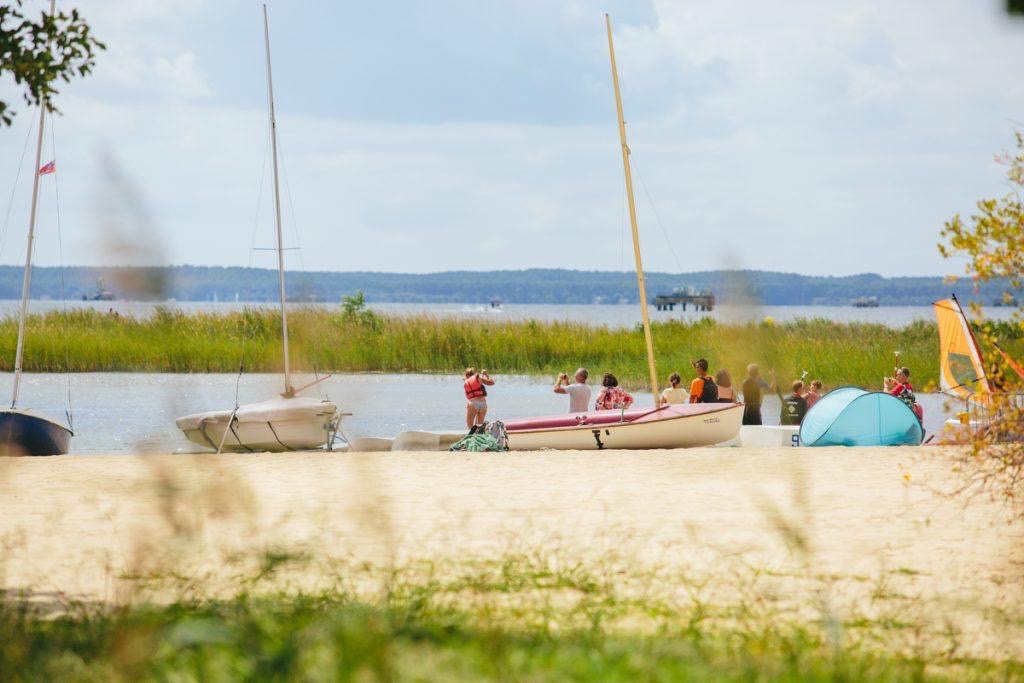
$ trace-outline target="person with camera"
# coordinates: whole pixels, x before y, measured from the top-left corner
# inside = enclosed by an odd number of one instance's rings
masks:
[[[586,368],[579,367],[574,376],[574,382],[570,383],[568,373],[560,373],[554,388],[554,393],[569,395],[569,413],[580,413],[587,412],[591,397],[591,389],[587,382],[589,374]]]
[[[464,391],[467,401],[467,426],[470,434],[474,434],[484,423],[487,410],[487,386],[492,386],[496,383],[489,375],[486,368],[477,373],[474,367],[470,367],[465,370],[464,377]]]

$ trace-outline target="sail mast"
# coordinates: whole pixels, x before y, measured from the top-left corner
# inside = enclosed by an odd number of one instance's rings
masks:
[[[38,194],[40,178],[41,158],[44,135],[46,100],[42,99],[40,103],[38,134],[33,179],[33,184],[25,264],[23,275],[22,295],[19,311],[19,320],[11,406],[15,408],[18,397],[23,366],[23,362],[26,318],[31,285],[32,260],[34,247],[34,241],[38,210]],[[50,16],[55,15],[55,0],[51,0],[50,7]]]
[[[269,34],[266,3],[263,7],[269,116],[272,152],[276,232],[279,282],[279,294],[281,310],[284,368],[285,396],[293,393],[290,377],[289,342],[287,319],[285,278],[282,227],[279,181],[276,126],[273,92]]]
[[[652,336],[648,312],[646,291],[639,240],[638,227],[631,172],[630,153],[626,137],[626,133],[612,33],[610,16],[606,14],[606,25],[616,106],[625,180],[631,226],[637,278],[651,387],[656,406],[659,400],[658,383],[655,365]]]

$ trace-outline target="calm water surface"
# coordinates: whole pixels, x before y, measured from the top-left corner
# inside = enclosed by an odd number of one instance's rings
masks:
[[[189,413],[234,407],[236,376],[221,374],[187,374],[81,373],[68,376],[57,374],[26,374],[23,378],[20,406],[35,408],[55,418],[64,417],[70,378],[74,435],[71,452],[80,454],[154,452],[191,452],[195,449],[176,429],[173,419]],[[404,430],[455,430],[464,429],[464,404],[461,377],[431,375],[348,374],[335,376],[320,385],[327,395],[353,416],[345,418],[342,429],[349,438],[364,436],[392,436]],[[497,384],[489,393],[490,417],[507,419],[562,412],[567,409],[567,398],[553,393],[550,384],[526,376],[496,376]],[[282,389],[279,375],[245,375],[237,385],[240,403],[264,400]],[[947,413],[945,396],[921,394],[929,433],[938,430]],[[779,400],[774,395],[765,398],[763,413],[766,424],[778,424]],[[9,396],[12,374],[4,373],[0,382],[0,396]],[[635,396],[639,405],[652,405],[650,394],[638,391]]]
[[[374,303],[370,307],[383,313],[402,316],[427,314],[443,317],[512,320],[571,321],[610,326],[633,326],[641,322],[640,308],[634,305],[505,304],[496,309],[477,304]],[[652,307],[648,310],[652,320],[663,321],[676,319],[687,320],[708,317],[725,322],[761,321],[768,316],[780,322],[803,318],[823,318],[840,322],[868,322],[900,327],[918,319],[935,320],[931,306],[859,308],[848,306],[739,306],[719,305],[714,311],[701,313],[692,310],[658,311]],[[113,310],[123,315],[144,317],[152,314],[157,304],[141,302],[98,302],[68,301],[68,308],[90,308],[103,311]],[[276,307],[274,303],[176,302],[169,302],[161,305],[189,312],[230,312],[246,307]],[[64,304],[58,301],[33,301],[30,309],[35,312],[63,309]],[[1014,309],[987,306],[984,314],[991,319],[1007,319]],[[16,315],[19,301],[0,300],[0,315]],[[337,304],[306,304],[324,308],[337,308]]]

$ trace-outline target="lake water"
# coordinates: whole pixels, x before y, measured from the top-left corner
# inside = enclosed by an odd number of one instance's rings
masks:
[[[505,304],[497,308],[479,304],[371,303],[371,308],[382,313],[401,316],[425,314],[444,317],[512,320],[571,321],[610,326],[632,326],[642,322],[638,305]],[[658,311],[650,306],[649,313],[653,321],[686,320],[710,317],[723,322],[759,321],[771,316],[777,323],[802,318],[823,318],[840,322],[868,322],[900,327],[918,319],[935,320],[931,306],[885,306],[873,308],[857,308],[850,306],[747,306],[719,305],[711,312],[699,312],[692,310]],[[68,301],[68,309],[89,308],[102,311],[113,310],[120,314],[141,317],[151,315],[157,304],[146,302],[104,302]],[[246,307],[277,307],[271,302],[166,302],[162,305],[188,312],[230,312]],[[57,301],[32,301],[30,310],[37,312],[63,309],[64,303]],[[984,312],[991,319],[1008,319],[1015,309],[1003,307],[987,307]],[[16,315],[19,302],[0,299],[0,315]],[[303,304],[326,308],[336,308],[337,304]]]
[[[81,454],[152,452],[191,452],[197,449],[179,433],[173,421],[182,415],[216,409],[228,410],[234,406],[236,376],[224,374],[94,373],[65,374],[24,374],[20,404],[43,412],[57,419],[64,417],[70,378],[75,435],[71,452]],[[464,402],[461,377],[437,375],[338,374],[318,386],[346,412],[354,413],[343,421],[343,431],[350,439],[362,436],[393,436],[404,430],[464,430]],[[501,375],[489,396],[489,418],[506,419],[564,412],[567,408],[567,397],[554,394],[550,384],[531,377]],[[240,404],[267,399],[282,389],[280,375],[244,375],[237,386]],[[930,433],[938,430],[946,416],[957,407],[940,395],[920,395],[925,412],[925,427]],[[766,424],[778,424],[779,399],[768,395],[762,408]],[[0,396],[9,395],[12,375],[5,372],[0,379]],[[638,391],[635,395],[638,405],[653,405],[650,394]]]

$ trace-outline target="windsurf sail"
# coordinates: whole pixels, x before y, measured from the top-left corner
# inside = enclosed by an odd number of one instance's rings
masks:
[[[938,323],[940,346],[940,385],[942,392],[965,399],[974,394],[987,394],[993,391],[987,376],[979,347],[958,300],[954,295],[951,299],[941,300],[933,304]]]
[[[1009,355],[1009,354],[996,344],[993,344],[997,350],[1002,356],[1007,365],[1024,381],[1024,366],[1023,366]]]

